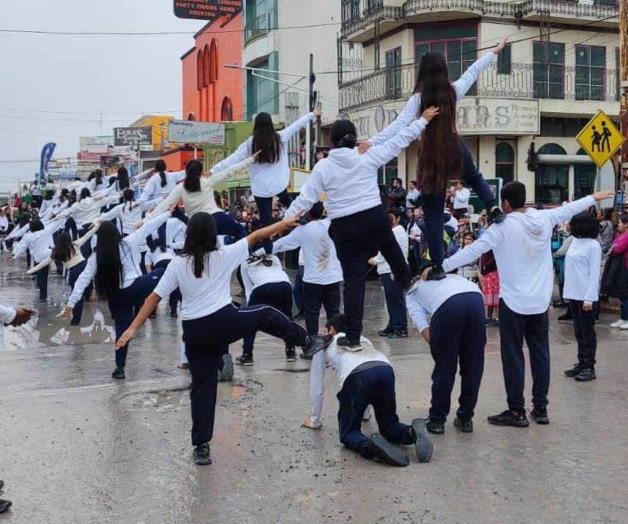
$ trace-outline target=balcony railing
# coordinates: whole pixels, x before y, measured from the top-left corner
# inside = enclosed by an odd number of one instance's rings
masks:
[[[245,29],[245,41],[248,42],[253,39],[260,35],[265,34],[272,30],[271,15],[267,13],[256,17],[251,20],[248,20]]]
[[[496,98],[577,100],[590,100],[611,102],[619,100],[619,91],[617,79],[617,71],[613,69],[596,69],[589,78],[588,70],[569,66],[562,67],[562,74],[554,69],[539,74],[538,65],[536,77],[533,64],[516,64],[512,64],[511,74],[499,74],[495,66],[482,72],[477,83],[477,96]],[[382,69],[358,79],[339,85],[339,105],[341,111],[353,110],[383,101],[405,100],[410,97],[414,89],[418,65],[409,64],[398,67]]]
[[[576,0],[532,0],[506,1],[484,0],[408,0],[401,6],[393,6],[385,5],[386,0],[368,0],[366,9],[360,10],[358,0],[343,0],[342,13],[342,36],[346,37],[367,28],[375,22],[388,19],[403,19],[410,16],[437,11],[458,11],[471,12],[482,15],[490,15],[511,18],[515,20],[546,13],[551,17],[595,19],[602,20],[618,17],[619,11],[617,0],[595,0],[591,6]]]

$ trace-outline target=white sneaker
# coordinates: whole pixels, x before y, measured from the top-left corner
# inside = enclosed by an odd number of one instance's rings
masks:
[[[628,330],[628,321],[623,321],[623,322],[619,327],[620,330]]]
[[[625,321],[621,319],[620,319],[615,322],[611,323],[609,327],[614,328],[620,328],[621,326]]]

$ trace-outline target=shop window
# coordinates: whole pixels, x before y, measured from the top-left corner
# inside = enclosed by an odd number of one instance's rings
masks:
[[[385,58],[386,62],[386,97],[389,99],[397,99],[401,98],[401,66],[402,62],[401,55],[401,47],[398,47],[390,51],[386,52]]]
[[[533,42],[533,71],[534,97],[544,99],[564,99],[564,88],[565,44],[557,43]]]
[[[606,47],[601,46],[597,46],[577,45],[575,49],[576,56],[575,79],[575,96],[576,100],[604,100],[605,90]]]
[[[222,101],[221,114],[221,121],[233,121],[233,108],[231,100],[227,95]]]
[[[512,67],[511,50],[511,44],[507,44],[503,51],[498,55],[497,66],[497,73],[510,75]]]
[[[496,165],[496,176],[502,179],[504,184],[514,180],[515,170],[515,156],[513,146],[506,142],[501,142],[496,145],[495,153]]]
[[[550,204],[559,205],[568,200],[569,164],[540,164],[536,172],[535,179],[535,188],[536,202],[544,204]],[[538,154],[566,155],[566,151],[560,146],[556,144],[551,143],[543,146],[538,150]]]
[[[574,164],[574,193],[573,198],[576,199],[592,194],[594,190],[595,183],[597,172],[595,165],[591,164]],[[577,153],[577,155],[588,155],[582,148]]]

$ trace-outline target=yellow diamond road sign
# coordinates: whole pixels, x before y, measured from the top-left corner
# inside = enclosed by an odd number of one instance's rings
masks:
[[[622,145],[623,141],[622,135],[612,121],[603,111],[599,111],[587,124],[580,132],[576,138],[578,142],[597,166],[601,168],[613,155]]]

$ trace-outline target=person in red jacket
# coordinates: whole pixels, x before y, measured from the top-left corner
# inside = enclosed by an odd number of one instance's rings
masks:
[[[625,263],[624,266],[625,270],[628,271],[628,214],[624,214],[621,218],[620,222],[618,225],[618,235],[614,241],[611,248],[610,253],[616,255],[623,254]],[[619,320],[611,324],[610,327],[614,327],[623,330],[628,330],[628,297],[623,297],[620,299],[621,303],[621,316]]]

